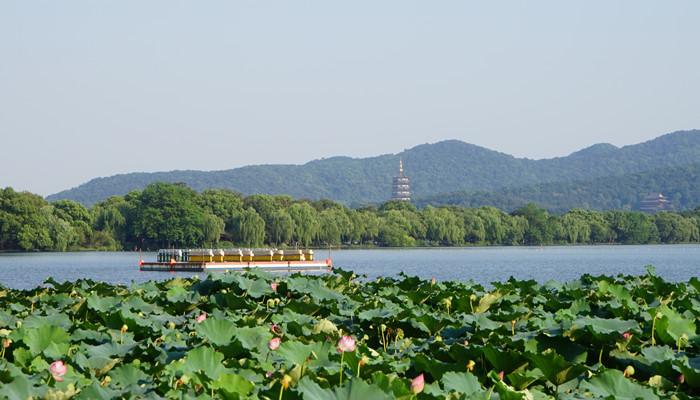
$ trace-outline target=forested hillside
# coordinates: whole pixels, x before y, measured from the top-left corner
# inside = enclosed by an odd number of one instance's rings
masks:
[[[602,212],[574,209],[556,216],[532,202],[508,214],[493,207],[470,208],[450,206],[417,208],[409,202],[395,201],[354,209],[326,199],[313,201],[281,195],[274,196],[257,194],[245,196],[225,190],[207,190],[201,193],[182,185],[159,182],[148,186],[142,191],[133,191],[125,196],[113,196],[88,208],[71,200],[60,200],[50,203],[36,194],[15,191],[11,188],[0,189],[0,251],[57,251],[87,249],[124,250],[139,248],[204,247],[318,247],[325,248],[332,245],[403,247],[426,246],[582,244],[611,243],[643,244],[652,243],[697,243],[700,239],[700,207],[685,212],[661,212],[649,215],[636,211],[615,210]]]
[[[508,212],[516,209],[530,202],[534,202],[546,209],[551,213],[560,214],[575,208],[598,211],[630,209],[638,211],[642,198],[651,193],[661,193],[668,197],[673,209],[681,211],[695,208],[700,202],[700,163],[675,167],[669,167],[636,174],[615,175],[580,181],[561,182],[503,188],[494,192],[482,191],[462,191],[440,194],[414,199],[413,203],[420,209],[426,206],[455,205],[466,207],[492,206]]]
[[[114,195],[124,195],[132,190],[141,190],[154,181],[183,182],[193,189],[201,192],[207,189],[226,189],[246,195],[254,194],[287,195],[296,198],[320,199],[327,198],[349,206],[382,203],[390,197],[391,178],[397,171],[400,157],[403,161],[405,172],[411,179],[414,198],[428,197],[436,194],[460,191],[493,191],[501,189],[556,182],[570,182],[623,174],[636,174],[657,169],[700,163],[700,130],[671,133],[643,143],[618,148],[609,144],[598,144],[564,157],[540,160],[522,159],[455,140],[417,146],[400,153],[361,159],[342,157],[315,160],[303,165],[258,165],[220,171],[179,171],[148,173],[134,173],[94,179],[80,186],[46,197],[50,201],[69,199],[89,206]],[[617,198],[618,194],[606,193],[603,195]],[[670,192],[678,191],[671,186]],[[646,188],[638,196],[645,194]]]

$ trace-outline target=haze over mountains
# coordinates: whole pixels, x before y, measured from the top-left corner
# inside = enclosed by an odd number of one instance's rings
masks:
[[[302,165],[257,165],[219,171],[179,171],[123,174],[94,179],[75,188],[48,196],[46,200],[70,199],[89,206],[115,195],[123,195],[132,190],[139,190],[156,181],[182,182],[194,190],[227,189],[245,194],[284,194],[296,198],[325,198],[351,206],[382,203],[390,199],[391,177],[398,172],[399,159],[403,160],[404,170],[411,180],[413,198],[419,207],[426,204],[456,204],[466,206],[493,205],[508,211],[532,200],[551,211],[562,212],[575,207],[603,210],[614,208],[634,208],[641,198],[652,192],[660,192],[669,197],[677,211],[700,206],[700,129],[670,133],[649,141],[619,148],[610,144],[596,144],[564,157],[538,160],[520,158],[456,140],[420,145],[397,154],[390,154],[367,158],[336,157],[314,160]]]

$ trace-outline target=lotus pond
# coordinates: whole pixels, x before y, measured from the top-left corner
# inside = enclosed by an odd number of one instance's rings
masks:
[[[540,283],[511,279],[487,289],[473,282],[423,280],[412,276],[370,279],[337,269],[327,275],[276,275],[260,271],[182,278],[124,286],[86,280],[59,283],[50,278],[41,288],[18,290],[0,287],[0,398],[107,399],[211,398],[232,399],[560,399],[689,399],[700,395],[700,340],[698,333],[700,306],[700,282],[696,277],[681,283],[664,281],[648,266],[646,276],[583,276],[576,281]]]

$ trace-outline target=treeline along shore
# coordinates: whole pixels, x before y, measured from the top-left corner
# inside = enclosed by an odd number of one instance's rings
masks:
[[[172,247],[259,247],[267,245],[284,248],[290,246],[310,247],[336,245],[398,247],[429,246],[585,244],[619,243],[632,244],[667,243],[691,243],[700,241],[700,206],[693,210],[661,212],[649,215],[637,211],[613,210],[602,212],[574,209],[560,215],[554,215],[532,203],[508,213],[493,207],[467,208],[456,206],[426,207],[420,210],[408,202],[395,201],[353,209],[329,200],[294,199],[284,195],[244,195],[226,190],[206,190],[200,193],[182,184],[157,182],[140,191],[133,191],[123,196],[113,196],[88,208],[71,200],[49,202],[39,195],[27,192],[17,192],[9,187],[0,190],[0,251],[130,250]]]

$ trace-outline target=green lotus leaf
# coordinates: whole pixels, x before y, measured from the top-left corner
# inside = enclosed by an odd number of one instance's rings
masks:
[[[499,298],[503,295],[498,291],[494,293],[487,293],[480,299],[478,304],[473,311],[473,313],[483,313],[487,311],[490,307],[499,301]]]
[[[311,330],[312,333],[316,334],[323,333],[331,335],[335,334],[338,330],[337,326],[332,322],[327,319],[322,319],[315,324]]]
[[[696,357],[688,359],[686,357],[682,360],[678,360],[674,363],[678,368],[684,375],[685,381],[689,386],[696,389],[700,388],[700,357]]]
[[[70,337],[65,330],[55,326],[43,326],[38,328],[25,329],[22,340],[26,344],[33,355],[37,355],[46,349],[52,358],[56,358],[56,351],[59,357],[66,354],[69,347]]]
[[[182,366],[183,370],[187,372],[191,372],[193,377],[197,373],[204,374],[211,380],[218,380],[218,375],[233,372],[223,365],[224,355],[209,347],[197,347],[187,352],[185,358],[185,362]]]
[[[443,387],[445,391],[454,391],[466,394],[468,397],[475,393],[479,392],[483,390],[482,386],[477,377],[468,372],[446,372],[442,378]]]
[[[187,289],[191,286],[191,282],[187,279],[180,276],[178,276],[163,282],[163,286],[168,289],[176,287]]]
[[[589,370],[584,365],[578,364],[573,364],[569,362],[562,356],[552,349],[549,349],[540,354],[526,353],[526,357],[539,369],[547,380],[556,386],[559,386],[571,380],[580,376]]]
[[[369,399],[375,400],[390,399],[394,398],[391,394],[383,392],[379,387],[371,385],[360,379],[354,377],[344,382],[342,386],[338,386],[331,389],[324,389],[312,381],[308,376],[304,376],[299,382],[297,386],[297,391],[301,393],[304,400],[346,400]]]
[[[501,348],[497,348],[490,344],[488,344],[481,349],[484,356],[493,366],[496,371],[502,371],[507,374],[517,371],[527,366],[529,360],[523,356],[520,352],[512,350],[505,350]]]
[[[197,324],[197,336],[208,339],[211,342],[218,345],[225,345],[231,342],[236,331],[236,325],[232,322],[228,320],[215,318],[208,318]]]
[[[269,340],[273,338],[273,335],[270,329],[267,327],[240,327],[234,330],[236,340],[240,342],[244,349],[253,352],[267,352],[268,350],[267,344]]]
[[[306,344],[296,341],[283,341],[276,352],[277,355],[285,360],[288,367],[294,364],[302,365],[306,363],[307,358],[310,360],[318,359],[320,355],[326,355],[333,349],[333,345],[328,342],[314,342]]]
[[[77,352],[73,357],[74,363],[84,371],[94,374],[96,376],[102,376],[111,370],[119,361],[118,359],[105,356],[96,356],[86,357],[86,355],[81,352]]]
[[[93,292],[88,295],[86,302],[87,307],[99,313],[106,313],[110,312],[115,311],[117,307],[121,300],[120,298],[112,297],[104,297],[100,296],[97,292]]]
[[[253,298],[261,298],[264,296],[268,296],[276,292],[271,289],[270,282],[264,279],[257,279],[250,281],[250,283],[245,289],[249,296]]]
[[[387,320],[390,318],[396,317],[399,313],[399,308],[397,307],[390,308],[382,307],[372,308],[358,313],[357,316],[360,320],[364,320],[372,322],[382,322]]]
[[[687,335],[684,337],[691,339],[696,337],[696,328],[695,321],[692,319],[686,318],[681,314],[671,309],[667,306],[663,306],[656,309],[657,313],[661,313],[662,317],[656,320],[656,333],[663,343],[677,345],[678,340],[684,335]]]
[[[102,386],[99,381],[95,381],[84,389],[77,395],[76,400],[109,400],[118,398],[123,392],[123,391],[110,388],[106,386]]]
[[[599,318],[580,317],[573,321],[573,323],[576,327],[586,328],[596,342],[601,343],[613,340],[617,340],[622,333],[630,333],[628,332],[640,333],[640,328],[638,323],[633,320],[624,320],[617,318],[613,319]],[[577,330],[571,335],[577,337],[582,334],[581,330]]]
[[[85,350],[86,354],[90,357],[94,357],[99,356],[111,358],[112,357],[123,357],[132,352],[136,345],[135,343],[129,343],[121,344],[117,342],[111,341],[96,346],[86,345],[84,344],[80,347]]]
[[[143,384],[149,384],[152,382],[152,378],[133,364],[129,363],[120,365],[112,370],[109,374],[112,381],[112,385],[116,385],[123,388],[133,387],[139,387]]]
[[[31,328],[40,328],[46,326],[54,326],[62,329],[67,330],[72,327],[72,323],[70,319],[66,314],[59,313],[43,316],[31,315],[24,319],[23,323],[23,327],[28,329]]]
[[[132,296],[123,300],[121,306],[123,310],[125,309],[136,313],[140,312],[144,314],[151,314],[155,313],[160,309],[155,305],[144,301],[142,297],[136,296]]]
[[[565,360],[571,363],[585,363],[588,355],[588,349],[585,347],[571,341],[569,338],[561,336],[551,336],[546,334],[540,333],[536,337],[525,344],[525,350],[537,354],[541,353],[550,348],[554,349],[559,354],[564,357]]]
[[[411,389],[394,373],[390,373],[374,372],[371,376],[371,382],[379,388],[385,393],[391,393],[396,398],[402,398],[402,396],[411,396]]]
[[[607,398],[612,397],[617,400],[655,400],[659,398],[653,389],[639,385],[632,380],[625,377],[621,370],[606,370],[594,376],[588,380],[582,381],[579,386],[580,390],[589,392],[591,395]]]
[[[529,396],[526,391],[522,392],[515,391],[515,388],[509,386],[498,376],[497,371],[491,370],[487,375],[492,381],[500,398],[506,400],[527,400]]]
[[[441,361],[434,358],[431,358],[420,352],[413,357],[413,365],[416,370],[428,372],[434,379],[441,380],[443,375],[448,372],[456,372],[458,367],[454,364]]]
[[[48,388],[42,380],[42,375],[40,374],[33,376],[26,376],[20,372],[13,375],[12,381],[8,383],[0,383],[0,393],[9,400],[24,400],[32,398],[40,398],[45,395]]]
[[[251,382],[234,373],[224,373],[219,375],[219,379],[211,382],[211,387],[222,395],[223,398],[228,399],[238,399],[242,396],[246,396],[254,389],[255,385]]]
[[[664,376],[670,376],[673,372],[673,361],[676,357],[676,353],[668,346],[652,346],[643,348],[641,351],[642,356],[649,362],[657,374]]]
[[[523,371],[519,371],[506,375],[512,386],[518,391],[527,389],[531,384],[541,379],[543,376],[541,372],[537,367],[533,369],[528,369]]]
[[[244,297],[238,294],[232,292],[228,292],[224,294],[218,293],[214,296],[217,304],[225,304],[229,309],[236,310],[254,310],[258,308],[258,304],[253,301],[248,297]]]

